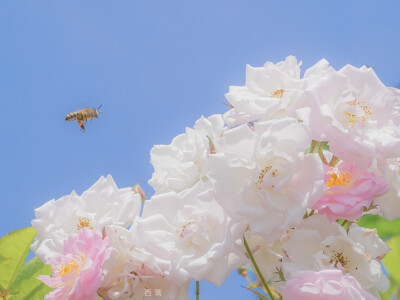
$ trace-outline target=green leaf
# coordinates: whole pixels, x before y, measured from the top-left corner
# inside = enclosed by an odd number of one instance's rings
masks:
[[[37,277],[39,275],[51,275],[51,267],[43,263],[38,257],[34,257],[26,263],[24,265],[11,288],[9,293],[11,296],[10,300],[22,300],[39,299],[43,299],[46,294],[52,290],[52,289],[41,282]]]
[[[400,283],[400,275],[399,271],[400,267],[400,236],[395,236],[386,243],[393,249],[384,257],[383,262],[388,272],[393,279],[398,283]]]
[[[358,225],[363,227],[370,228],[376,228],[379,236],[383,239],[386,240],[390,238],[399,234],[400,232],[400,218],[390,221],[380,216],[376,215],[363,215],[361,219],[359,220]]]
[[[328,141],[324,141],[323,143],[322,141],[323,150],[325,150],[329,151],[330,149],[328,143]]]
[[[30,248],[32,242],[36,233],[35,229],[32,227],[27,227],[9,233],[4,236],[0,239],[0,295],[4,298],[8,293],[20,270],[23,265]]]

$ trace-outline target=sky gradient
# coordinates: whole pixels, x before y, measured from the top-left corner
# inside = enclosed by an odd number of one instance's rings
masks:
[[[0,116],[1,136],[0,160],[1,172],[0,206],[2,214],[0,221],[0,236],[12,230],[28,226],[34,217],[33,210],[47,201],[68,194],[73,190],[81,193],[88,188],[102,175],[111,174],[119,187],[129,186],[139,181],[149,196],[154,192],[146,183],[152,173],[149,152],[154,144],[167,144],[177,135],[184,132],[186,126],[191,127],[199,117],[227,111],[224,95],[230,85],[243,85],[245,81],[245,65],[262,66],[267,60],[277,62],[292,54],[303,61],[302,71],[325,57],[336,70],[349,63],[359,67],[365,64],[373,67],[382,81],[389,86],[398,86],[400,82],[399,1],[267,1],[263,0],[245,1],[194,1],[190,0],[102,1],[95,0],[77,1],[4,1],[0,2]],[[202,299],[254,299],[242,286],[247,283],[237,274],[232,274],[221,289],[202,282]],[[84,135],[77,124],[64,121],[66,113],[86,107],[96,107],[103,104],[99,118],[87,123]]]

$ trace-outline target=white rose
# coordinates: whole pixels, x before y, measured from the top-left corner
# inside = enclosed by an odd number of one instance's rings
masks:
[[[125,227],[131,225],[135,217],[140,214],[141,204],[141,197],[130,188],[118,189],[110,174],[106,178],[102,177],[91,187],[80,196],[73,191],[70,195],[63,196],[57,200],[50,200],[35,210],[36,219],[32,220],[32,225],[36,229],[37,234],[31,248],[34,253],[45,262],[49,258],[54,255],[62,252],[64,240],[72,233],[77,233],[81,228],[98,229],[103,229],[106,225],[113,224]]]
[[[389,191],[385,194],[375,199],[373,203],[379,207],[379,209],[383,216],[389,220],[393,220],[400,217],[400,160],[397,158],[382,160],[379,166],[384,176],[386,181],[389,185]]]
[[[221,285],[230,272],[241,265],[245,259],[241,251],[240,240],[244,224],[234,223],[224,210],[211,196],[201,182],[189,190],[179,194],[172,192],[154,196],[145,203],[142,216],[138,222],[136,228],[139,239],[146,249],[159,259],[166,262],[170,262],[170,269],[167,276],[179,284],[191,279],[199,280],[204,279],[217,285]]]
[[[186,128],[186,133],[176,136],[169,145],[155,145],[150,152],[151,158],[151,163],[153,164],[154,170],[152,177],[148,182],[154,189],[156,194],[164,193],[170,191],[179,192],[191,187],[201,180],[206,180],[207,164],[208,166],[207,158],[210,153],[210,147],[212,151],[209,139],[213,140],[219,138],[224,132],[224,124],[221,115],[213,115],[208,118],[201,117],[195,124],[194,129]]]
[[[215,143],[216,153],[210,156],[210,171],[209,175],[215,189],[215,197],[234,216],[238,215],[246,218],[252,231],[259,233],[270,243],[276,241],[287,229],[300,223],[307,208],[315,203],[324,192],[323,169],[320,159],[314,154],[305,155],[304,151],[308,148],[311,142],[310,134],[306,126],[291,118],[255,123],[254,132],[245,125],[227,131],[221,139]]]
[[[361,228],[354,224],[351,227],[348,234],[345,229],[335,222],[330,222],[324,215],[314,215],[304,220],[296,229],[291,230],[283,240],[282,247],[284,253],[283,260],[283,270],[286,278],[300,270],[313,270],[318,271],[328,267],[343,270],[356,278],[363,288],[376,295],[378,290],[385,291],[389,286],[389,282],[382,270],[379,261],[389,250],[388,246],[372,231],[368,229]]]
[[[285,61],[274,64],[271,62],[266,62],[263,67],[253,67],[249,65],[246,66],[246,86],[231,86],[228,93],[225,96],[232,106],[231,110],[224,114],[224,121],[230,126],[234,126],[257,120],[264,121],[287,116],[294,116],[293,105],[302,89],[303,82],[300,78],[300,65],[303,63],[298,63],[294,56],[288,56]]]
[[[188,281],[179,286],[166,277],[161,265],[158,264],[156,258],[149,252],[140,247],[140,243],[134,230],[127,230],[119,226],[115,226],[111,225],[106,227],[106,234],[110,242],[109,248],[110,253],[103,266],[104,279],[100,288],[99,292],[105,300],[110,300],[114,299],[123,300],[152,300],[165,299],[188,300]]]

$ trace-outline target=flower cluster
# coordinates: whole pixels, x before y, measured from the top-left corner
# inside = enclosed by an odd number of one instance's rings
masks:
[[[379,292],[387,289],[390,283],[382,270],[380,262],[390,249],[374,230],[363,228],[354,223],[364,214],[379,214],[391,220],[400,216],[400,93],[397,89],[385,87],[371,68],[346,66],[337,72],[323,59],[300,75],[300,63],[292,55],[277,64],[268,62],[262,67],[247,66],[246,85],[231,87],[226,95],[230,108],[225,114],[202,117],[184,133],[175,137],[169,145],[155,145],[150,153],[154,171],[149,183],[156,193],[147,201],[141,187],[118,189],[111,176],[102,178],[80,196],[74,192],[57,200],[52,200],[35,210],[36,219],[31,222],[38,232],[31,250],[52,267],[53,275],[38,278],[54,289],[46,299],[130,299],[138,300],[163,299],[188,299],[188,286],[191,280],[205,280],[220,286],[232,270],[249,263],[271,298],[296,299],[379,299]]]

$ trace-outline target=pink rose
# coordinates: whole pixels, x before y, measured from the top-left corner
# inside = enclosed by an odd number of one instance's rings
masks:
[[[282,288],[282,296],[283,300],[342,300],[377,300],[377,298],[363,289],[355,278],[337,269],[326,269],[318,272],[314,271],[302,271],[290,277]]]
[[[37,278],[47,285],[53,288],[53,291],[46,295],[45,300],[76,299],[98,300],[97,291],[103,280],[102,268],[104,260],[108,254],[107,247],[109,242],[107,237],[103,239],[100,232],[84,228],[76,235],[70,235],[64,244],[63,250],[63,254],[55,255],[46,262],[52,266],[52,277],[41,275]]]
[[[361,217],[364,207],[369,207],[374,199],[374,198],[385,194],[389,188],[385,180],[381,177],[376,177],[373,172],[367,172],[363,169],[357,167],[353,164],[348,162],[341,162],[337,169],[325,165],[325,178],[326,192],[316,203],[312,208],[317,210],[321,214],[326,214],[329,220],[333,221],[341,218],[352,221]]]

